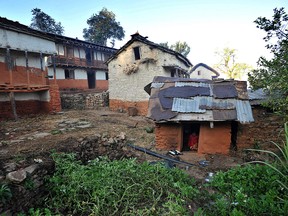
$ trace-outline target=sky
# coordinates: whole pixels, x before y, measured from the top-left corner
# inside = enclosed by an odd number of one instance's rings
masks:
[[[191,48],[188,58],[194,66],[199,63],[204,63],[212,67],[219,62],[219,57],[214,52],[223,50],[226,47],[236,49],[236,61],[240,63],[247,63],[255,68],[258,60],[260,56],[271,57],[271,55],[265,47],[265,43],[263,39],[265,35],[264,31],[256,28],[254,21],[260,16],[270,18],[272,17],[274,8],[284,7],[287,14],[288,0],[76,0],[0,0],[0,16],[30,26],[32,17],[31,9],[38,8],[53,18],[56,22],[60,22],[64,28],[64,35],[68,37],[83,39],[83,29],[88,27],[87,20],[94,14],[98,14],[104,7],[113,12],[116,16],[116,21],[119,21],[125,32],[125,38],[121,41],[117,41],[115,48],[119,48],[125,44],[131,38],[130,36],[138,31],[143,36],[148,36],[148,40],[157,43],[167,42],[171,45],[178,41],[186,42]]]

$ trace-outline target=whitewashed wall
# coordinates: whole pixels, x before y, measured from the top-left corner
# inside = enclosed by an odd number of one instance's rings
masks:
[[[204,79],[208,79],[212,80],[212,76],[216,76],[216,74],[212,71],[206,68],[207,67],[200,66],[198,67],[190,74],[190,78]],[[200,73],[200,75],[198,75],[198,70]]]
[[[96,71],[96,80],[106,80],[106,72],[104,71]]]
[[[155,48],[151,49],[150,47],[143,43],[139,42],[134,42],[124,51],[118,55],[118,57],[109,62],[108,66],[109,74],[109,98],[127,101],[139,101],[148,100],[149,96],[144,90],[145,86],[153,81],[154,76],[165,76],[170,77],[171,73],[164,70],[163,66],[176,65],[188,70],[188,67],[182,62],[178,60],[175,56]],[[139,68],[136,73],[128,75],[124,73],[128,66],[138,65]],[[139,60],[135,60],[133,48],[138,46],[140,47],[141,59]],[[142,64],[141,61],[148,58],[156,60],[155,64],[151,63],[146,63]]]
[[[84,70],[80,69],[76,69],[74,70],[75,74],[75,79],[87,79],[87,72]]]
[[[44,101],[49,101],[50,99],[50,95],[48,89],[47,91],[35,92],[30,92],[26,93],[24,92],[18,93],[20,92],[15,92],[14,95],[16,101],[25,101],[29,100]],[[10,101],[9,94],[10,93],[0,93],[0,100],[1,102]]]
[[[56,49],[55,44],[53,41],[47,40],[42,38],[36,37],[29,35],[8,30],[2,29],[0,29],[0,46],[1,48],[5,48],[9,47],[10,49],[21,50],[26,50],[29,52],[36,52],[41,53],[39,52],[50,54],[56,53]]]

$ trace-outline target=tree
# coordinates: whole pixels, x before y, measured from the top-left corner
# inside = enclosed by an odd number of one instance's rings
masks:
[[[61,35],[64,33],[64,28],[61,24],[61,22],[56,23],[54,19],[47,14],[42,11],[40,10],[42,9],[35,8],[31,10],[33,17],[31,21],[32,21],[30,27],[34,29],[39,30],[50,33]]]
[[[87,41],[99,44],[100,45],[107,45],[107,40],[111,38],[111,44],[113,48],[115,44],[115,39],[120,40],[124,39],[125,33],[119,22],[117,22],[115,18],[115,14],[111,11],[109,11],[105,8],[104,8],[98,13],[100,14],[93,14],[87,21],[88,26],[89,24],[89,28],[84,28],[83,31],[83,36],[85,39]]]
[[[227,47],[220,51],[216,51],[216,55],[220,57],[219,63],[213,66],[217,69],[217,70],[227,76],[227,78],[236,79],[240,79],[245,75],[249,72],[248,71],[252,69],[253,68],[249,65],[245,63],[237,63],[236,60],[236,56],[237,52],[236,49],[232,49]]]
[[[288,16],[284,10],[284,8],[279,9],[275,8],[274,10],[274,14],[271,20],[264,17],[259,17],[254,21],[259,29],[263,30],[268,34],[263,38],[267,43],[266,48],[270,50],[273,55],[272,59],[268,59],[264,57],[260,57],[258,61],[258,65],[259,67],[248,74],[248,79],[253,89],[257,89],[262,88],[267,92],[269,96],[268,101],[264,105],[268,106],[278,113],[288,117]]]
[[[177,41],[176,43],[170,46],[169,47],[168,42],[163,43],[159,43],[159,45],[164,47],[175,51],[185,56],[186,58],[190,51],[190,49],[189,45],[185,42]]]

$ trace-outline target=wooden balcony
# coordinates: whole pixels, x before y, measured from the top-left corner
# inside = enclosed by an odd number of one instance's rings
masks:
[[[61,67],[74,67],[88,69],[97,69],[108,70],[108,68],[106,64],[104,64],[104,61],[95,60],[91,61],[87,61],[86,59],[75,58],[71,58],[63,56],[55,56],[54,61],[55,59],[55,65]],[[53,66],[53,57],[50,56],[48,59],[48,66]]]

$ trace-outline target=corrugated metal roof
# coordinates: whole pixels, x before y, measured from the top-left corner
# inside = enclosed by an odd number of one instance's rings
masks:
[[[237,100],[236,103],[237,118],[240,123],[246,123],[253,122],[254,120],[252,113],[251,105],[250,105],[249,101]]]
[[[159,88],[163,87],[164,83],[163,82],[161,83],[153,83],[151,84],[151,88]]]
[[[210,84],[209,83],[189,82],[175,82],[175,87],[191,86],[198,87],[206,87],[210,88]]]
[[[206,110],[204,109],[199,109],[200,102],[200,98],[195,98],[197,97],[190,99],[177,98],[173,98],[172,112],[173,111],[183,113],[205,113]]]
[[[149,112],[148,117],[160,122],[167,121],[228,121],[235,120],[244,123],[252,122],[254,121],[250,104],[248,99],[245,99],[247,92],[246,85],[242,80],[239,85],[236,80],[222,81],[213,81],[195,82],[195,79],[186,79],[182,80],[168,77],[157,77],[153,79],[158,81],[162,80],[161,85],[156,84],[149,101]]]

